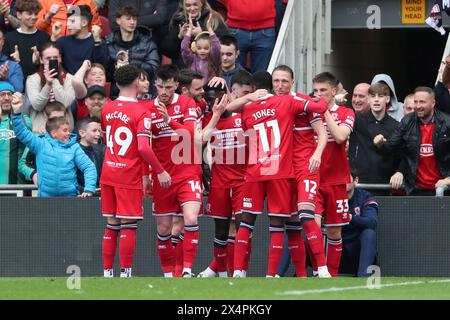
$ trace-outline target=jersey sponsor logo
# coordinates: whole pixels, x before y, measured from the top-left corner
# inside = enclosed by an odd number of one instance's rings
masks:
[[[250,198],[244,198],[243,201],[243,207],[246,208],[252,208],[252,199]]]
[[[144,126],[146,129],[150,129],[151,127],[151,119],[149,118],[144,118]]]
[[[434,156],[434,152],[433,145],[431,144],[422,144],[420,147],[420,156],[423,157],[430,157]]]
[[[275,109],[264,109],[259,111],[258,111],[253,114],[254,119],[257,120],[264,117],[268,117],[275,116],[275,113],[276,115]]]
[[[179,105],[175,105],[177,106],[174,106],[174,113],[176,114],[180,114],[181,112],[181,107]]]

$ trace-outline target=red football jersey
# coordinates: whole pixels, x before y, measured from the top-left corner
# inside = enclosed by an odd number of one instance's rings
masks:
[[[174,182],[181,180],[187,177],[198,176],[202,173],[201,164],[201,146],[196,148],[194,146],[193,135],[187,130],[174,131],[170,125],[165,122],[155,107],[158,97],[148,103],[146,106],[151,113],[152,123],[152,147],[160,163],[169,174]],[[166,106],[169,115],[173,122],[177,122],[181,124],[187,124],[192,121],[195,128],[198,116],[197,111],[197,107],[193,99],[186,96],[175,94],[171,104]]]
[[[112,186],[134,189],[142,189],[142,177],[143,169],[146,164],[139,154],[137,136],[145,135],[151,138],[151,116],[149,110],[134,99],[119,97],[119,98],[106,104],[102,110],[101,128],[105,134],[106,147],[100,183]]]
[[[317,144],[315,132],[312,126],[313,123],[322,120],[322,116],[320,114],[307,112],[297,116],[295,119],[294,130],[294,151],[293,155],[294,163],[293,161],[294,166],[298,169],[309,168],[309,160],[315,151]]]
[[[269,95],[266,99],[260,100],[244,106],[242,113],[242,122],[245,133],[249,138],[249,152],[248,163],[246,171],[246,178],[249,182],[279,179],[294,178],[293,164],[293,136],[294,120],[297,115],[303,113],[306,109],[308,102],[301,98],[290,95],[276,96]]]
[[[337,144],[327,127],[328,138],[328,142],[323,154],[320,169],[320,184],[326,186],[350,183],[350,174],[349,163],[347,158],[347,154],[345,150],[345,143]],[[340,126],[347,126],[352,132],[353,128],[355,115],[353,110],[344,106],[334,105],[330,112],[331,115],[339,127]],[[326,122],[324,122],[324,123],[326,127]]]
[[[242,128],[241,114],[234,114],[226,118],[221,118],[216,125],[216,129],[211,136],[210,144],[212,151],[212,179],[211,186],[227,188],[233,187],[242,183],[245,177],[246,161],[246,148],[244,132]]]

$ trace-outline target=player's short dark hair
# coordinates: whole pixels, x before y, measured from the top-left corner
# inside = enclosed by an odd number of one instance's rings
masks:
[[[123,16],[128,16],[136,18],[139,16],[139,13],[135,6],[129,5],[125,5],[127,6],[123,6],[117,9],[115,15],[116,18],[119,18]]]
[[[82,19],[84,18],[88,23],[88,27],[91,24],[93,17],[91,10],[91,8],[87,5],[80,5],[76,6],[71,6],[68,11],[67,14],[68,18],[69,17],[78,13]],[[79,8],[79,12],[78,10]]]
[[[236,51],[238,51],[238,44],[237,39],[235,36],[231,35],[222,35],[224,36],[220,37],[220,43],[223,45],[229,46],[232,45],[235,47]]]
[[[253,77],[252,74],[247,71],[243,69],[241,70],[239,70],[232,76],[231,81],[231,85],[237,84],[238,85],[252,85],[252,81]]]
[[[182,87],[187,87],[188,89],[192,85],[192,81],[196,79],[198,80],[202,80],[203,82],[203,78],[204,78],[202,74],[196,71],[189,69],[181,69],[178,74],[179,89],[180,91]]]
[[[429,87],[424,86],[420,86],[418,87],[414,90],[414,94],[418,92],[425,92],[429,94],[434,98],[435,98],[435,94],[433,90]]]
[[[64,105],[60,102],[56,101],[52,101],[47,103],[44,108],[44,111],[47,116],[48,117],[52,112],[57,111],[62,111],[65,115],[67,112],[67,110]]]
[[[350,174],[353,178],[354,179],[358,177],[359,177],[359,172],[357,168],[355,167],[351,167],[350,170]]]
[[[252,85],[254,85],[256,89],[265,89],[269,91],[273,90],[272,89],[272,77],[270,73],[266,71],[259,71],[255,73],[254,74],[252,78]]]
[[[332,88],[336,88],[339,84],[339,81],[332,73],[328,72],[324,72],[317,75],[313,78],[313,83],[329,83]]]
[[[38,13],[42,8],[42,6],[39,1],[35,0],[17,0],[16,5],[15,3],[16,12],[25,12]]]
[[[83,131],[87,130],[87,128],[89,124],[94,122],[95,123],[99,123],[100,125],[100,121],[98,118],[94,117],[87,117],[77,122],[77,129],[78,131],[83,130]]]
[[[272,74],[276,71],[282,71],[286,72],[290,74],[292,79],[294,79],[294,71],[289,66],[285,65],[281,65],[277,66],[273,71]]]
[[[160,79],[164,82],[169,80],[172,79],[177,82],[178,82],[179,76],[179,70],[177,66],[173,64],[166,64],[168,65],[163,65],[157,70],[156,75],[156,79]]]
[[[114,74],[114,78],[117,84],[117,85],[125,87],[131,85],[135,80],[139,78],[140,73],[140,69],[132,64],[128,64],[117,69]]]
[[[69,121],[64,117],[56,117],[54,118],[48,119],[46,123],[46,131],[49,133],[56,130],[61,126],[65,124],[69,125]]]

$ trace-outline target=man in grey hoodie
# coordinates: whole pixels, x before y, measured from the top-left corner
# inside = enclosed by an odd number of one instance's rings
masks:
[[[403,104],[402,102],[399,102],[396,93],[394,84],[392,79],[389,75],[385,74],[377,74],[373,79],[371,83],[372,84],[378,83],[380,82],[384,83],[389,87],[391,99],[390,98],[390,103],[387,107],[386,106],[388,115],[400,122],[404,115]]]

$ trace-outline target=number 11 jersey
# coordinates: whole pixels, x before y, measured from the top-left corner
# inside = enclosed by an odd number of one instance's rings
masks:
[[[100,182],[101,184],[130,189],[142,189],[142,179],[145,163],[139,154],[137,137],[142,135],[151,137],[151,115],[149,110],[145,106],[134,99],[119,97],[119,98],[106,104],[102,109],[101,124],[102,131],[105,132],[106,147]]]
[[[245,106],[242,111],[242,126],[246,135],[249,137],[249,154],[248,163],[246,171],[246,181],[251,182],[279,179],[294,178],[293,163],[293,137],[294,121],[296,116],[305,112],[309,101],[292,95],[274,96],[269,95],[266,99],[254,102]]]

